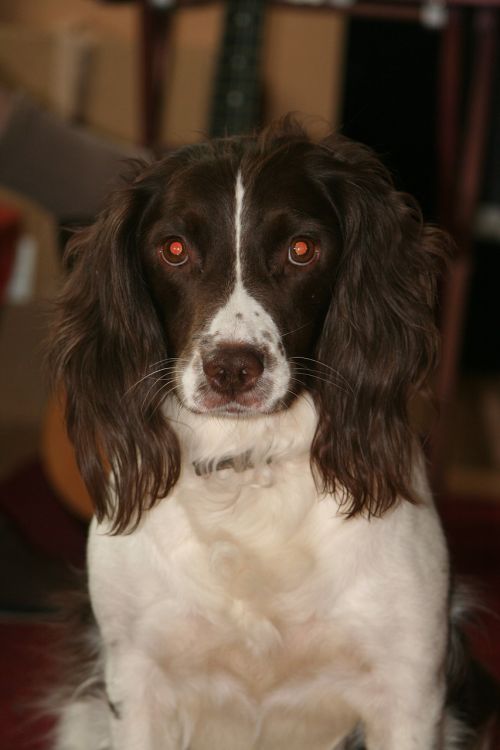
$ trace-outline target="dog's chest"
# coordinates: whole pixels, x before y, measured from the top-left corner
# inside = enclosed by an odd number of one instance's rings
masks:
[[[234,717],[244,717],[253,732],[263,721],[262,737],[272,736],[272,728],[286,721],[291,705],[297,701],[308,725],[309,719],[330,737],[337,732],[331,722],[350,727],[355,719],[339,697],[338,685],[354,682],[370,670],[369,661],[355,643],[353,631],[341,615],[332,627],[335,599],[341,608],[342,593],[332,561],[331,541],[333,528],[342,525],[333,499],[319,500],[306,462],[287,466],[248,481],[245,477],[233,478],[242,482],[236,493],[228,474],[228,483],[205,481],[180,483],[167,514],[176,531],[165,544],[161,522],[154,526],[153,558],[160,572],[148,607],[144,609],[142,630],[150,646],[156,644],[155,655],[170,683],[178,687],[196,684],[196,710],[203,711],[204,734],[221,709],[225,727]],[[194,699],[192,693],[186,699],[189,704]]]
[[[332,629],[332,602],[342,600],[340,560],[332,565],[332,537],[335,530],[341,544],[343,522],[332,499],[318,499],[306,459],[255,472],[227,472],[225,476],[183,477],[171,498],[152,512],[133,539],[120,565],[130,584],[127,595],[133,595],[135,613],[128,620],[134,629],[133,640],[144,640],[170,676],[183,677],[203,673],[210,677],[236,681],[251,697],[260,698],[299,676],[303,683],[334,662],[343,671],[360,668],[360,656],[353,657],[352,633],[338,624]]]
[[[205,640],[207,651],[213,652],[215,661],[226,660],[234,671],[249,674],[262,668],[269,674],[270,659],[274,654],[277,673],[282,669],[281,655],[286,652],[288,663],[292,654],[300,661],[311,658],[314,642],[321,628],[320,623],[326,613],[324,609],[326,592],[332,596],[331,554],[327,547],[329,534],[324,523],[332,527],[342,523],[336,516],[338,510],[330,498],[322,509],[306,461],[257,472],[248,471],[239,476],[229,471],[225,477],[189,478],[181,482],[172,499],[172,505],[165,508],[165,520],[151,526],[152,553],[160,570],[164,566],[165,579],[161,575],[157,582],[164,592],[183,583],[183,609],[196,613],[198,625],[204,633],[197,633],[198,644]],[[164,523],[170,527],[169,540],[163,534]]]

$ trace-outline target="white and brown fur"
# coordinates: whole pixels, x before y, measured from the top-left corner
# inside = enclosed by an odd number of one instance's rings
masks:
[[[450,678],[450,577],[446,545],[426,479],[424,462],[409,425],[407,406],[435,363],[437,340],[432,314],[438,275],[447,243],[437,230],[424,226],[414,204],[394,189],[384,169],[368,150],[335,136],[315,144],[289,120],[257,137],[227,139],[185,148],[150,166],[139,166],[93,226],[76,237],[67,252],[68,282],[59,300],[52,359],[57,381],[66,388],[68,425],[83,474],[97,505],[88,545],[89,590],[96,623],[91,635],[95,657],[86,680],[61,707],[56,750],[312,750],[455,750],[477,747],[486,715],[467,723],[467,710],[457,708],[466,678]],[[311,262],[293,263],[295,242],[307,242]],[[170,242],[182,243],[184,263],[168,263]]]

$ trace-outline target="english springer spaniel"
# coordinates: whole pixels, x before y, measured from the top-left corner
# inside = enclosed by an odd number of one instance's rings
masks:
[[[93,226],[74,237],[67,254],[68,280],[58,302],[52,357],[56,379],[66,390],[68,429],[96,509],[88,546],[89,590],[95,619],[88,670],[61,709],[56,744],[58,750],[451,750],[484,746],[487,709],[470,712],[464,702],[469,682],[454,666],[462,639],[455,637],[447,549],[426,479],[425,463],[410,425],[408,403],[422,388],[435,362],[438,338],[433,316],[437,277],[446,254],[446,241],[439,231],[424,225],[415,203],[395,190],[386,171],[368,149],[336,135],[313,143],[299,126],[288,120],[254,137],[228,138],[183,148],[151,165],[138,165]]]

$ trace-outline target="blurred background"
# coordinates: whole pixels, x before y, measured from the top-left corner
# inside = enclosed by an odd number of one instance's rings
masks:
[[[444,352],[434,385],[441,412],[427,420],[429,469],[457,571],[477,581],[488,610],[471,634],[475,649],[500,678],[500,167],[500,67],[497,52],[500,0],[337,0],[330,3],[259,0],[196,1],[0,0],[0,664],[0,750],[46,749],[49,720],[41,719],[28,706],[33,691],[50,678],[52,634],[43,623],[49,613],[48,594],[66,583],[68,566],[83,565],[86,527],[91,508],[62,425],[59,402],[48,394],[42,368],[42,344],[47,335],[47,309],[61,281],[60,258],[71,227],[91,222],[128,157],[162,152],[209,136],[250,131],[293,110],[315,134],[335,129],[374,148],[394,175],[397,186],[417,196],[427,220],[445,225],[456,241],[457,253],[441,292],[440,313]]]

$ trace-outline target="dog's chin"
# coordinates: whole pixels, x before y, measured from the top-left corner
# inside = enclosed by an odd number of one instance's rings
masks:
[[[211,391],[198,396],[196,399],[182,399],[183,405],[194,413],[234,419],[243,418],[250,418],[268,415],[281,411],[289,407],[291,398],[282,398],[271,401],[261,395],[250,392],[233,396],[224,395]]]
[[[261,408],[253,407],[254,408],[242,406],[235,402],[231,402],[225,406],[210,408],[206,408],[200,407],[194,410],[198,413],[231,419],[252,418],[266,415],[275,411],[276,409],[260,407]]]
[[[198,402],[192,405],[186,404],[190,410],[196,413],[230,418],[247,418],[265,415],[278,411],[284,407],[278,404],[274,405],[256,401],[252,403],[243,403],[238,399],[211,399],[202,399]]]

